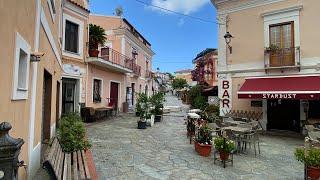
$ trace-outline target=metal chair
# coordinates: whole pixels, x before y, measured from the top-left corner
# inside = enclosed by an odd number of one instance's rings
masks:
[[[247,145],[249,145],[250,149],[252,144],[253,145],[255,153],[255,157],[257,153],[256,152],[256,144],[258,147],[259,154],[261,153],[260,148],[260,142],[258,133],[255,131],[252,132],[248,134],[245,134],[242,139],[242,151],[244,150],[243,148],[247,149]]]

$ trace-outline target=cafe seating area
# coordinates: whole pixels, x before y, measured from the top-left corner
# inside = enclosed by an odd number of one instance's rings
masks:
[[[191,109],[187,114],[186,124],[187,126],[187,135],[190,140],[190,144],[195,143],[195,139],[197,139],[200,131],[202,131],[201,127],[205,126],[209,128],[210,136],[212,139],[211,143],[213,151],[214,162],[221,161],[224,168],[229,161],[232,166],[233,164],[233,155],[236,154],[247,155],[253,153],[255,158],[261,153],[260,144],[260,135],[263,130],[259,122],[259,120],[252,118],[253,116],[248,117],[242,116],[231,116],[231,112],[227,116],[221,117],[217,117],[212,121],[210,122],[202,117],[202,111],[198,109]],[[230,140],[234,145],[235,148],[229,153],[230,155],[228,159],[222,161],[219,157],[219,151],[215,148],[214,143],[214,139],[221,137],[228,141]]]

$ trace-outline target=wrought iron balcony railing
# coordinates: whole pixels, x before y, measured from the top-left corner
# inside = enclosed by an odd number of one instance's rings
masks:
[[[265,68],[268,69],[275,69],[279,68],[284,69],[282,68],[300,67],[300,47],[293,47],[291,48],[282,48],[278,49],[278,48],[271,49],[269,48],[265,49],[264,54],[264,60]]]
[[[152,78],[152,72],[148,70],[146,70],[145,77],[146,78]]]
[[[128,69],[132,70],[134,74],[135,74],[139,76],[141,75],[141,67],[135,63],[135,60],[124,55],[111,48],[107,47],[102,47],[101,49],[100,58],[102,58],[104,60]]]

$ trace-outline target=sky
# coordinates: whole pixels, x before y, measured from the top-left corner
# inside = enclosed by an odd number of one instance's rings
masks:
[[[120,6],[122,7],[124,12],[123,17],[127,19],[152,45],[152,49],[155,53],[153,60],[153,70],[159,67],[161,72],[167,72],[174,73],[175,71],[189,68],[193,68],[192,60],[195,58],[198,53],[207,48],[217,48],[217,26],[214,22],[216,21],[216,12],[214,7],[209,0],[90,0],[90,10],[92,14],[110,15],[114,15],[115,9]],[[153,7],[145,5],[137,1],[142,1],[149,4],[171,10],[176,12],[203,19],[203,21],[176,14]]]

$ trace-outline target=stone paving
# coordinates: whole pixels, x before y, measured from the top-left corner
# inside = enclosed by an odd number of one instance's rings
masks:
[[[116,118],[88,125],[87,128],[89,138],[93,145],[92,150],[95,162],[100,179],[187,179],[291,179],[303,179],[303,165],[296,161],[293,154],[295,147],[303,145],[303,140],[297,138],[293,138],[278,136],[261,136],[261,154],[256,157],[251,150],[248,154],[234,155],[234,166],[228,166],[224,169],[219,163],[213,165],[213,157],[200,157],[194,150],[194,146],[189,144],[189,140],[186,136],[186,132],[183,116],[189,107],[183,105],[175,96],[167,96],[166,105],[179,105],[183,106],[183,111],[170,114],[164,117],[163,121],[154,125],[144,130],[137,130],[137,118],[132,114],[122,114]]]

